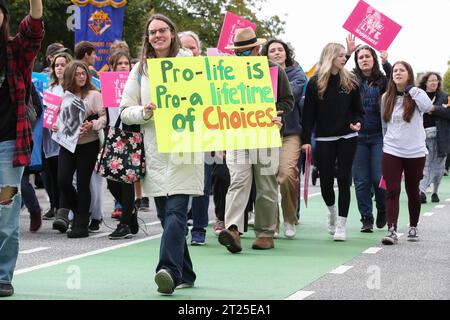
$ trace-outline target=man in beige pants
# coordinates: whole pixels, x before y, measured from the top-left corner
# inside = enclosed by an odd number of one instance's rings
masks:
[[[273,237],[277,221],[278,203],[278,185],[276,175],[278,170],[279,156],[279,148],[272,149],[244,150],[227,151],[226,160],[230,173],[230,186],[227,193],[225,211],[225,223],[226,229],[219,234],[219,243],[223,245],[232,253],[237,253],[241,251],[240,235],[244,229],[244,213],[249,197],[253,178],[255,179],[256,189],[255,216],[255,228],[256,239],[252,245],[252,249],[270,249],[274,247]],[[255,32],[250,28],[237,29],[234,41],[234,45],[226,48],[234,51],[236,56],[259,56],[260,47],[267,40],[256,38]],[[286,74],[282,67],[269,61],[269,67],[278,66],[278,85],[276,106],[278,111],[286,114],[293,110],[294,100]],[[272,120],[280,126],[281,118],[277,117]]]

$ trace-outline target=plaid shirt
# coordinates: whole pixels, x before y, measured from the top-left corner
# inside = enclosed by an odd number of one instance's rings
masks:
[[[34,19],[29,15],[22,20],[19,26],[19,33],[8,41],[7,50],[7,61],[6,76],[9,87],[11,103],[17,105],[16,146],[13,158],[13,166],[25,166],[30,163],[31,155],[32,129],[26,114],[26,107],[29,102],[29,95],[31,83],[31,76],[35,59],[40,49],[41,43],[44,37],[43,19]]]

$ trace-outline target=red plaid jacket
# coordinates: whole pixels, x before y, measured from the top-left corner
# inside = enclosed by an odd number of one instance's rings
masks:
[[[22,20],[19,26],[19,31],[16,36],[9,39],[7,47],[7,65],[6,76],[9,87],[11,102],[17,105],[16,146],[13,158],[13,166],[25,166],[30,164],[32,135],[31,126],[26,114],[26,107],[29,101],[29,92],[31,84],[31,77],[35,59],[40,49],[41,43],[44,37],[43,19],[34,19],[29,15]]]

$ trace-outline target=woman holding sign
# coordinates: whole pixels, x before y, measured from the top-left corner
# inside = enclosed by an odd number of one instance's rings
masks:
[[[355,45],[355,38],[352,34],[347,37],[347,58],[355,51],[354,61],[355,65],[353,72],[356,76],[360,85],[360,91],[364,113],[364,126],[358,134],[358,141],[357,148],[352,170],[358,207],[361,217],[362,226],[360,232],[369,233],[373,232],[374,217],[373,212],[372,189],[375,197],[377,213],[376,220],[376,226],[381,229],[386,225],[386,194],[384,190],[378,186],[381,178],[381,165],[383,142],[380,109],[380,100],[382,95],[386,90],[388,78],[390,75],[392,67],[387,60],[388,54],[384,51],[380,52],[381,61],[385,74],[380,70],[380,66],[377,54],[374,49],[366,45],[363,46]]]
[[[174,24],[166,17],[156,13],[146,23],[140,62],[133,67],[125,87],[121,104],[121,119],[126,125],[139,124],[144,134],[145,153],[147,166],[146,175],[143,182],[145,195],[154,197],[157,213],[164,230],[161,241],[159,262],[156,271],[155,281],[158,287],[158,292],[165,294],[172,294],[175,288],[180,285],[180,287],[193,286],[196,278],[190,258],[185,235],[187,224],[187,209],[190,196],[198,196],[203,195],[204,180],[203,175],[203,163],[191,158],[189,163],[180,161],[179,155],[169,154],[162,154],[158,152],[155,127],[154,112],[165,112],[153,103],[150,94],[150,83],[152,79],[147,70],[147,59],[192,56],[191,52],[181,49],[180,41]]]
[[[88,226],[89,222],[89,208],[91,200],[90,181],[99,149],[99,140],[98,131],[104,128],[106,124],[106,118],[101,95],[91,83],[88,66],[83,62],[76,60],[69,63],[64,70],[63,83],[64,93],[58,123],[52,126],[53,138],[61,136],[54,133],[62,132],[62,138],[69,137],[74,139],[76,143],[73,151],[67,150],[71,146],[63,145],[58,141],[61,145],[58,164],[58,184],[61,192],[60,207],[52,227],[62,232],[67,231],[69,209],[73,211],[74,217],[71,230],[67,234],[68,238],[81,238],[89,236]],[[75,170],[77,179],[77,190],[73,187],[72,183]]]
[[[51,139],[51,130],[44,127],[43,130],[43,150],[45,158],[45,165],[47,188],[51,206],[48,212],[44,213],[43,220],[53,220],[59,207],[59,198],[60,200],[58,184],[58,160],[60,148],[59,144]],[[65,53],[60,53],[55,56],[50,66],[51,82],[48,91],[52,94],[62,97],[64,93],[63,84],[63,76],[66,65],[73,60],[71,54]]]
[[[303,118],[303,126],[304,144],[302,148],[310,151],[311,132],[316,126],[317,156],[317,161],[320,174],[320,183],[322,196],[328,208],[328,232],[334,236],[334,241],[346,241],[346,223],[350,202],[351,169],[357,145],[358,132],[361,128],[363,121],[363,113],[360,94],[356,77],[344,68],[347,60],[344,46],[336,43],[328,43],[321,53],[317,75],[313,76],[307,85]],[[338,210],[335,204],[334,181],[334,167],[337,160],[337,176],[339,193]]]
[[[279,170],[277,176],[277,180],[280,187],[282,198],[281,206],[282,206],[284,225],[284,233],[286,238],[291,239],[295,237],[298,221],[297,214],[299,201],[298,200],[300,189],[298,160],[300,156],[301,146],[301,142],[300,135],[302,131],[301,122],[301,112],[300,103],[306,81],[306,76],[299,64],[294,61],[294,53],[285,42],[275,39],[271,39],[263,47],[261,54],[267,56],[270,60],[279,64],[286,72],[295,101],[294,110],[284,117],[282,131],[283,138],[282,147],[280,153],[280,159]],[[277,231],[279,226],[279,216],[278,214]]]

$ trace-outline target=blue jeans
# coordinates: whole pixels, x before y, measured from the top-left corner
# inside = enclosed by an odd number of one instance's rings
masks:
[[[15,140],[0,142],[0,189],[7,187],[13,187],[17,188],[17,192],[10,203],[6,205],[0,205],[0,283],[7,284],[11,283],[18,255],[19,245],[19,217],[21,201],[20,185],[24,167],[13,167],[12,162],[15,145]]]
[[[372,203],[372,189],[375,195],[376,206],[378,211],[386,211],[386,191],[380,188],[379,185],[382,173],[381,169],[383,141],[382,133],[367,134],[359,133],[357,148],[353,164],[353,176],[358,206],[359,211],[362,217],[369,218],[373,218]]]
[[[195,232],[206,233],[206,228],[208,225],[209,218],[208,217],[208,212],[210,197],[213,166],[212,164],[204,164],[204,195],[197,197],[193,197],[192,202],[192,209],[193,228],[191,232],[193,233]]]
[[[156,272],[161,269],[165,269],[169,271],[173,278],[176,286],[182,283],[187,283],[194,284],[196,278],[190,257],[186,241],[185,232],[187,225],[187,209],[189,201],[189,195],[176,195],[167,197],[158,197],[154,198],[158,217],[161,221],[163,229],[163,233],[160,246],[160,257]]]
[[[23,203],[27,208],[30,214],[40,213],[41,211],[40,205],[38,199],[37,199],[35,191],[29,180],[29,174],[25,173],[27,174],[23,174],[21,181],[21,190]]]

